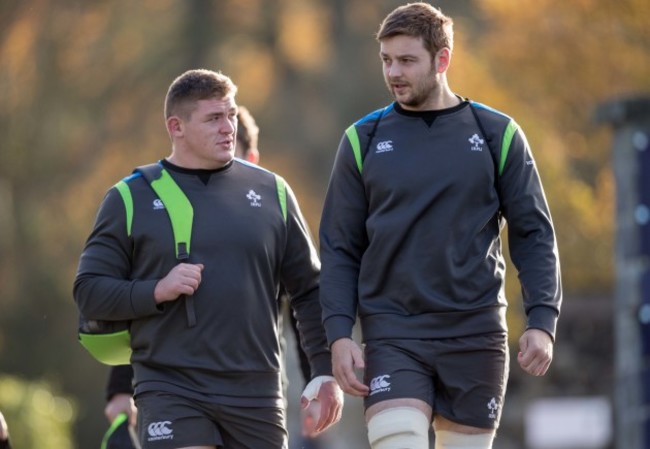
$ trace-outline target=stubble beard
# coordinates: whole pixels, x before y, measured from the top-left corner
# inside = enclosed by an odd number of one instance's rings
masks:
[[[397,103],[403,106],[414,109],[418,109],[428,102],[440,88],[440,84],[436,81],[433,69],[429,74],[429,78],[426,78],[425,81],[417,83],[415,86],[411,82],[407,82],[407,86],[410,91],[402,100],[398,99],[398,96],[395,92],[395,90],[391,84],[390,80],[385,80],[386,84],[391,95]]]

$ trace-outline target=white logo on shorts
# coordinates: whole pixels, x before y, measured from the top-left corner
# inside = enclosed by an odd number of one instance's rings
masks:
[[[172,424],[170,421],[162,421],[160,422],[154,422],[148,425],[147,430],[149,437],[147,441],[153,441],[173,439],[173,430],[167,427]]]
[[[497,412],[499,407],[497,403],[495,398],[494,397],[488,402],[487,407],[490,412],[489,411],[488,417],[492,419],[496,419],[497,417]]]
[[[370,385],[370,395],[373,395],[377,393],[387,392],[390,391],[390,382],[387,380],[390,379],[390,375],[384,374],[386,375],[381,375],[376,377],[371,380]]]

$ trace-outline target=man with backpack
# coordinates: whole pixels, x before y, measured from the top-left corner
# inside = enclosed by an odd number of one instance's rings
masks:
[[[106,395],[107,403],[104,410],[105,416],[112,425],[116,419],[122,420],[121,414],[125,414],[128,418],[109,428],[106,437],[106,449],[136,449],[128,437],[127,425],[135,426],[135,420],[137,413],[133,400],[133,371],[130,365],[111,366],[106,387]],[[242,105],[238,105],[235,157],[258,165],[260,157],[258,143],[259,129],[254,118],[248,109]],[[312,378],[308,358],[299,342],[299,334],[293,313],[289,313],[290,327],[296,338],[296,350],[298,354],[300,371],[305,382],[309,382]],[[318,439],[309,439],[302,444],[314,448],[318,447]],[[283,382],[288,382],[288,377],[285,372],[283,376]],[[114,448],[110,445],[114,440]],[[283,301],[287,295],[282,295]]]
[[[193,213],[191,239],[175,246],[174,220],[164,212],[170,207],[154,191],[146,173],[139,172],[125,180],[131,200],[125,202],[124,187],[109,190],[99,210],[95,226],[82,253],[73,292],[81,314],[91,320],[131,320],[130,336],[139,440],[143,449],[212,448],[286,448],[287,440],[281,382],[277,299],[280,285],[287,289],[314,377],[302,393],[308,401],[316,400],[320,406],[320,417],[313,431],[320,432],[340,419],[343,396],[331,373],[331,361],[320,319],[321,311],[318,300],[319,262],[308,229],[290,187],[271,172],[233,158],[237,123],[236,86],[223,74],[205,70],[191,70],[178,77],[170,86],[165,103],[165,118],[172,145],[171,155],[161,161],[158,179],[171,179],[180,189]]]

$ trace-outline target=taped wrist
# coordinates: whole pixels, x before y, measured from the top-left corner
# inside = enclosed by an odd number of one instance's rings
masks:
[[[320,388],[322,384],[328,382],[332,381],[336,381],[333,376],[318,376],[311,380],[306,386],[302,394],[308,401],[313,401],[311,400],[317,399]]]

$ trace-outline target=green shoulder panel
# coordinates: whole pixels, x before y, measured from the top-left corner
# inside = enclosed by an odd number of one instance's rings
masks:
[[[500,151],[499,164],[499,168],[498,172],[499,176],[502,175],[505,165],[508,153],[514,136],[518,129],[518,125],[513,121],[515,120],[510,120],[505,130],[503,137]]]
[[[360,143],[358,133],[354,124],[347,128],[345,132],[352,147],[357,166],[359,173],[362,173],[362,168],[363,164]]]
[[[276,188],[280,205],[283,218],[286,224],[287,218],[287,200],[286,183],[284,179],[280,176],[274,173],[276,184]]]
[[[125,207],[126,216],[127,234],[130,238],[131,234],[133,217],[133,201],[130,189],[125,181],[121,180],[113,186],[117,189],[121,196]]]

